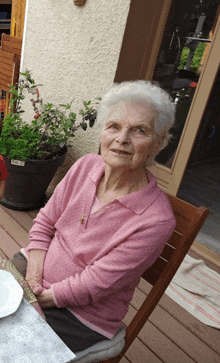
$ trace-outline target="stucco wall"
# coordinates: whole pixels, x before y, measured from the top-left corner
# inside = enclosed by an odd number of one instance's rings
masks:
[[[128,13],[131,0],[87,0],[83,7],[74,6],[73,0],[46,0],[42,1],[27,0],[28,4],[26,16],[26,29],[24,35],[22,70],[28,69],[32,71],[32,75],[36,82],[45,85],[39,90],[44,102],[52,102],[56,104],[70,102],[74,97],[73,111],[78,112],[84,100],[92,100],[95,104],[95,98],[101,96],[107,87],[113,83]],[[99,128],[95,127],[86,131],[78,130],[70,151],[67,156],[64,166],[59,171],[53,181],[51,188],[63,177],[70,166],[77,159],[90,152],[97,152],[99,141]],[[30,114],[31,107],[29,103],[25,103],[26,117]]]

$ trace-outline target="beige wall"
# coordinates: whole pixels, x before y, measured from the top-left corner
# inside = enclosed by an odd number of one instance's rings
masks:
[[[70,102],[74,97],[73,110],[78,113],[83,100],[91,100],[96,103],[95,98],[101,96],[106,88],[113,83],[130,4],[130,0],[87,0],[85,6],[79,8],[73,4],[73,0],[27,0],[27,8],[23,50],[22,71],[26,69],[31,70],[35,81],[44,85],[39,91],[45,102],[52,102],[56,104]],[[67,157],[65,164],[61,169],[53,184],[63,176],[73,162],[87,153],[97,152],[99,141],[99,130],[97,126],[87,131],[79,130],[73,141],[73,146]],[[30,104],[25,103],[26,115],[29,115],[31,109]]]

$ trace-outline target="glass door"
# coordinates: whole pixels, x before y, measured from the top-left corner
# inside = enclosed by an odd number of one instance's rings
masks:
[[[157,166],[149,168],[157,178],[158,183],[162,189],[169,193],[176,195],[194,143],[210,93],[216,77],[219,65],[220,57],[220,22],[219,18],[220,10],[220,0],[173,0],[168,16],[167,21],[155,67],[152,79],[166,89],[173,99],[176,105],[176,117],[175,124],[170,130],[172,137],[169,143],[160,153],[156,158]]]

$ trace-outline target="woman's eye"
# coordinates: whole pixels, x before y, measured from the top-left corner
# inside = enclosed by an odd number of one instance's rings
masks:
[[[145,134],[145,133],[144,129],[140,128],[134,128],[134,131],[139,134]]]

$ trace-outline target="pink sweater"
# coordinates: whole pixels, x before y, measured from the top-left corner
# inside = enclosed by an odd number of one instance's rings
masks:
[[[30,249],[39,249],[47,251],[44,264],[43,277],[43,285],[46,289],[51,287],[57,307],[67,307],[82,322],[86,325],[109,338],[114,336],[128,310],[129,303],[142,274],[156,260],[173,231],[176,221],[167,196],[157,186],[156,178],[147,170],[149,184],[140,190],[118,199],[104,206],[113,206],[104,211],[88,216],[92,207],[98,183],[104,172],[104,163],[100,155],[88,154],[73,165],[55,190],[53,195],[45,206],[39,212],[30,233],[30,243],[25,250],[26,257]],[[82,225],[79,221],[83,214],[87,216]]]

